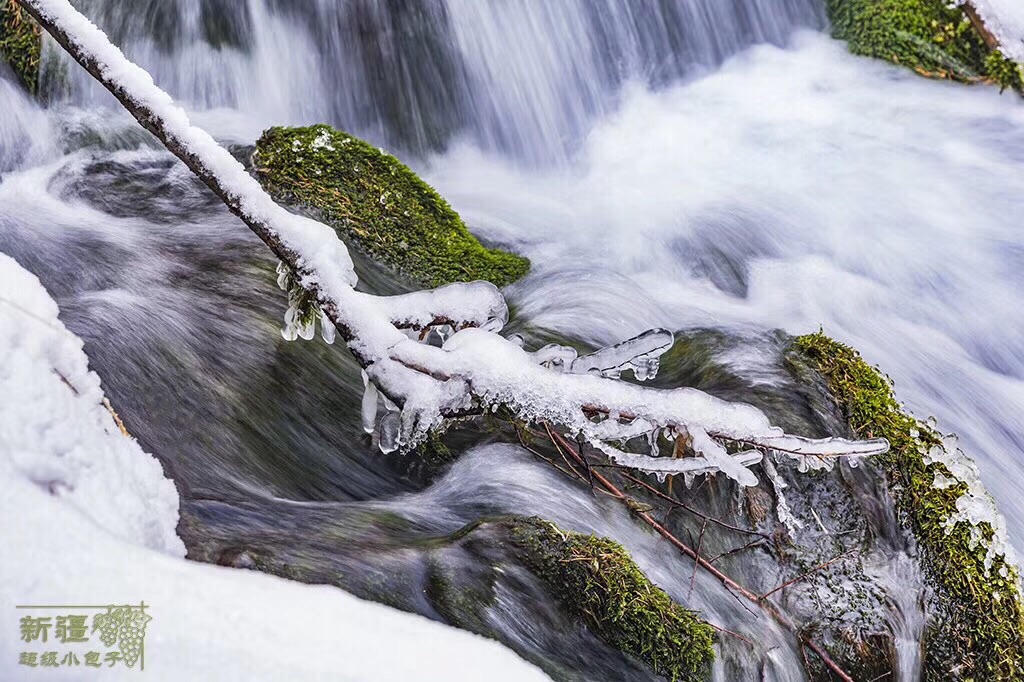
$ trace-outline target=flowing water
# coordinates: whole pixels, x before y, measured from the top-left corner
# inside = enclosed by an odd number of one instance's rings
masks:
[[[1018,234],[1024,203],[1024,106],[989,89],[930,82],[885,65],[851,57],[829,38],[821,0],[706,0],[592,1],[372,0],[83,0],[77,4],[194,113],[195,120],[228,144],[249,145],[268,125],[329,122],[397,152],[441,191],[481,237],[531,257],[534,272],[507,292],[524,330],[600,345],[657,325],[675,329],[702,355],[666,362],[664,386],[688,382],[730,399],[754,401],[782,423],[809,431],[825,428],[795,407],[795,388],[782,366],[780,328],[794,335],[823,327],[886,369],[912,411],[959,435],[1007,517],[1014,542],[1024,540],[1024,458],[1024,237]],[[506,513],[536,515],[620,540],[659,586],[721,627],[757,636],[757,652],[728,637],[721,644],[716,679],[804,680],[800,651],[788,633],[751,615],[720,585],[681,559],[608,500],[595,497],[511,445],[480,445],[450,467],[379,453],[361,433],[357,406],[362,387],[354,364],[341,350],[318,343],[285,343],[275,331],[285,304],[273,284],[273,261],[259,242],[78,68],[52,52],[45,59],[46,110],[0,78],[0,247],[44,280],[135,436],[161,460],[182,494],[182,533],[194,558],[246,566],[259,559],[301,579],[335,582],[354,592],[489,633],[566,679],[645,679],[649,673],[571,623],[514,569],[484,578],[496,550],[441,540],[468,523]],[[886,510],[874,511],[867,492],[853,501],[883,539],[870,571],[884,591],[901,680],[916,679],[923,620],[909,548]],[[439,569],[497,586],[483,623],[460,620],[421,588]],[[367,263],[359,264],[365,288],[397,292],[408,285]],[[757,559],[731,567],[747,582],[772,586],[781,576]],[[714,507],[730,500],[728,486],[709,486],[700,501]],[[805,490],[803,504],[839,505]]]

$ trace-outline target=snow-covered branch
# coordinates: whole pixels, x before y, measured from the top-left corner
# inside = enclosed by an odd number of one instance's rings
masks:
[[[382,451],[413,446],[449,419],[506,406],[524,421],[549,423],[607,453],[615,462],[662,475],[723,472],[746,486],[758,482],[749,468],[768,451],[788,455],[815,466],[830,466],[836,456],[862,456],[884,452],[889,445],[883,440],[854,442],[838,439],[814,441],[786,435],[753,406],[725,402],[692,388],[659,390],[621,381],[618,375],[629,370],[642,382],[655,376],[660,356],[673,344],[672,333],[656,329],[613,347],[579,358],[573,348],[551,345],[531,353],[522,348],[522,338],[499,335],[509,311],[498,289],[486,283],[455,284],[400,296],[379,297],[354,290],[357,282],[349,254],[331,227],[280,208],[238,162],[206,132],[192,125],[184,111],[66,0],[18,0],[66,50],[224,201],[280,258],[279,285],[290,293],[283,336],[311,338],[319,321],[326,342],[339,335],[364,368],[367,391],[362,410],[365,427],[378,431]],[[645,443],[642,454],[628,452],[635,438]],[[386,411],[378,418],[380,402]]]

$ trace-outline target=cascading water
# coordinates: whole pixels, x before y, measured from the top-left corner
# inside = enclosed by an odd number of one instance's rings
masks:
[[[523,326],[605,345],[654,326],[690,331],[711,328],[749,343],[720,343],[710,356],[736,376],[719,385],[696,370],[675,377],[736,400],[769,393],[764,408],[783,420],[787,384],[770,328],[803,333],[823,324],[894,376],[899,394],[919,416],[936,415],[978,461],[1018,540],[1024,536],[1024,508],[1013,483],[1024,479],[1024,357],[1023,247],[1015,217],[1024,213],[1024,114],[1018,104],[993,92],[923,81],[876,63],[852,58],[827,38],[820,0],[483,1],[479,0],[173,0],[83,0],[77,4],[221,140],[248,145],[269,125],[328,122],[399,152],[441,190],[478,234],[530,256],[535,271],[509,292]],[[690,591],[690,565],[642,530],[622,510],[579,489],[512,447],[476,449],[435,482],[436,467],[374,452],[359,425],[360,379],[353,363],[336,348],[282,343],[276,329],[284,303],[273,285],[273,263],[258,243],[190,175],[152,143],[93,81],[54,50],[45,56],[44,85],[52,103],[46,110],[0,79],[0,248],[42,277],[134,433],[163,463],[183,494],[183,534],[194,557],[242,565],[237,544],[274,552],[367,597],[383,598],[374,580],[388,575],[416,576],[434,559],[415,543],[498,513],[532,514],[622,541],[656,583],[721,627],[751,633],[750,614],[720,585],[699,572]],[[589,635],[574,633],[582,658],[552,629],[523,630],[524,615],[538,611],[557,624],[554,605],[530,603],[499,580],[504,595],[487,617],[491,634],[573,678],[646,679],[650,674]],[[888,516],[875,531],[891,538],[877,570],[888,593],[901,680],[916,680],[924,614],[906,594],[917,579]],[[800,651],[791,636],[762,619],[754,624],[759,651],[725,637],[715,679],[804,680]],[[359,514],[372,515],[394,546],[355,543],[342,552],[336,539],[358,533]],[[405,283],[362,263],[365,286],[395,292]],[[400,606],[437,616],[413,591]],[[415,530],[391,529],[382,514],[400,514]],[[723,503],[729,490],[711,486],[708,503]],[[745,578],[770,570],[754,561]]]
[[[783,43],[796,27],[823,27],[825,14],[817,0],[649,0],[639,3],[575,0],[564,2],[449,0],[378,0],[281,2],[276,0],[182,0],[133,3],[129,12],[120,1],[86,0],[81,7],[172,95],[201,109],[225,107],[242,112],[247,129],[291,123],[327,122],[410,153],[443,149],[453,138],[466,137],[481,147],[536,161],[558,160],[570,153],[595,119],[614,109],[620,84],[637,79],[658,87],[705,71],[749,45],[762,42]],[[74,101],[96,102],[106,97],[86,73],[73,72]]]

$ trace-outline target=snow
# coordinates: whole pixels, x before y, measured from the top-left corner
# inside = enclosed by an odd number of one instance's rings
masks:
[[[695,470],[722,471],[743,485],[755,485],[757,480],[747,467],[761,460],[760,453],[743,452],[729,456],[714,438],[768,448],[801,461],[802,468],[830,468],[836,452],[853,457],[884,453],[889,445],[883,440],[853,442],[840,439],[812,440],[784,434],[782,430],[771,425],[764,413],[750,405],[727,402],[692,388],[652,389],[588,374],[561,373],[537,364],[538,358],[497,335],[481,329],[467,328],[452,335],[441,349],[407,340],[391,349],[395,359],[413,366],[429,366],[452,378],[463,378],[487,406],[501,404],[511,407],[521,416],[533,422],[546,421],[562,425],[571,434],[581,434],[589,443],[610,455],[615,461],[663,476],[669,473],[683,473],[689,478]],[[646,458],[619,451],[606,443],[648,435],[660,430],[670,441],[686,433],[698,458]],[[640,343],[635,349],[644,354],[654,354],[649,343]],[[662,338],[655,331],[647,340]],[[551,358],[553,353],[543,353],[541,358]],[[595,422],[594,415],[607,416]]]
[[[1020,0],[970,0],[986,27],[996,38],[1004,55],[1020,64],[1024,65],[1024,3]],[[959,0],[957,4],[962,5],[967,4],[966,0]]]
[[[18,665],[20,651],[40,649],[20,641],[19,618],[14,608],[18,604],[147,603],[152,619],[146,629],[146,678],[173,680],[267,680],[300,679],[364,680],[546,679],[538,670],[495,642],[415,616],[355,598],[334,587],[302,585],[257,572],[184,561],[184,546],[175,533],[179,497],[157,461],[121,430],[106,405],[98,377],[89,370],[81,342],[59,321],[57,307],[37,279],[0,253],[0,423],[0,544],[5,550],[0,573],[0,679],[19,679],[28,669]],[[120,667],[104,668],[103,679],[136,676],[138,671]],[[73,680],[90,674],[63,668],[52,677]],[[30,674],[47,678],[38,668]]]
[[[959,523],[968,524],[970,548],[982,546],[986,553],[984,563],[986,570],[990,571],[996,557],[1001,556],[1009,566],[1018,566],[1017,558],[1009,539],[1005,518],[999,513],[994,500],[985,488],[975,462],[959,449],[955,435],[947,435],[942,438],[942,442],[924,453],[925,463],[942,463],[950,473],[950,478],[937,471],[933,484],[934,488],[945,489],[962,484],[966,486],[965,492],[956,500],[957,511],[944,521],[946,535],[952,532]],[[992,535],[988,539],[983,523],[992,529]]]
[[[438,319],[459,322],[465,325],[482,326],[492,319],[507,322],[509,313],[507,303],[496,286],[486,280],[466,283],[455,283],[432,289],[391,296],[371,297],[374,305],[399,328],[423,329]]]
[[[80,340],[66,330],[57,317],[57,307],[36,278],[0,253],[0,348],[5,349],[0,371],[0,454],[0,476],[28,481],[55,498],[80,510],[82,514],[120,539],[174,556],[184,556],[185,548],[174,532],[178,519],[178,495],[172,483],[164,478],[161,466],[132,439],[124,436],[105,405],[98,375],[89,371]]]

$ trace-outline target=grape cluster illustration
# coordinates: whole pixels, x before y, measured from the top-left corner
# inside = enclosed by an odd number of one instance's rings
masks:
[[[124,614],[125,608],[120,608],[114,609],[108,606],[107,613],[94,615],[92,632],[96,632],[97,628],[100,632],[100,639],[106,647],[112,647],[117,640],[117,636]]]
[[[106,613],[98,614],[93,618],[93,632],[99,629],[100,639],[104,645],[111,647],[117,643],[127,666],[132,668],[139,658],[142,651],[146,625],[152,619],[139,607],[123,606],[125,607],[108,607]]]

